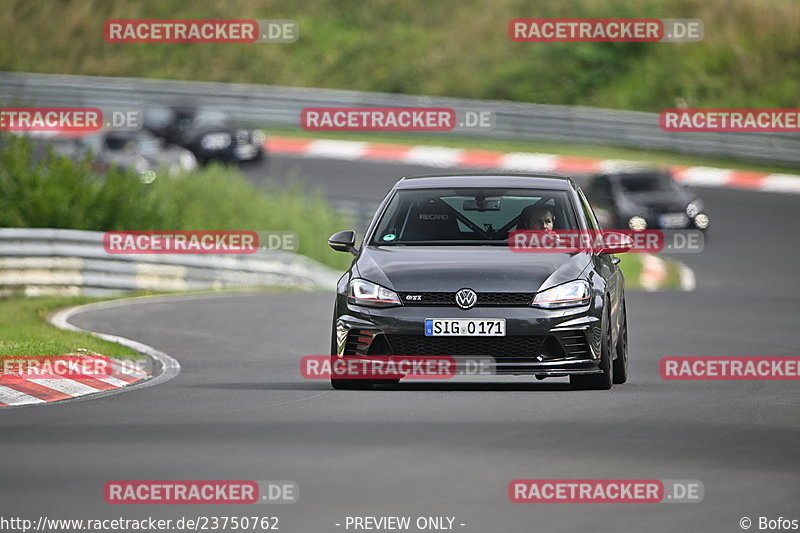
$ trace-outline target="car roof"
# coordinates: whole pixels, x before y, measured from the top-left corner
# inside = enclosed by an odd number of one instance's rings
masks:
[[[394,189],[412,189],[466,187],[464,188],[481,187],[524,188],[533,188],[557,190],[573,190],[576,186],[572,179],[568,177],[551,175],[513,174],[481,173],[471,173],[467,174],[445,174],[412,176],[403,178],[395,184]]]

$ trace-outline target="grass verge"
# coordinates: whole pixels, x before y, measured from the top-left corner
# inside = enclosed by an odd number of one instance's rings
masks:
[[[137,352],[126,347],[99,339],[87,334],[61,330],[51,325],[46,319],[48,315],[60,309],[103,300],[98,298],[80,297],[45,297],[27,298],[19,296],[0,300],[0,356],[9,355],[59,355],[73,352],[77,349],[82,348],[108,356],[131,359],[141,357]]]
[[[5,0],[0,21],[0,70],[179,79],[350,89],[398,93],[453,96],[656,111],[679,106],[707,108],[796,107],[800,75],[800,11],[795,0],[575,0],[556,2],[449,0],[422,2],[411,0],[317,0],[301,2],[294,0],[144,0],[136,2],[116,0]],[[295,19],[299,25],[299,41],[285,44],[117,44],[105,42],[102,25],[108,19]],[[509,38],[508,26],[511,19],[524,18],[698,18],[705,23],[702,41],[681,43],[520,43]]]

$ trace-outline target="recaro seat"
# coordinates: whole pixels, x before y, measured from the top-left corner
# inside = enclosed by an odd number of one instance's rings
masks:
[[[411,241],[434,240],[457,240],[461,237],[456,216],[452,208],[440,199],[436,198],[421,199],[417,204],[411,207],[407,224],[400,239]]]

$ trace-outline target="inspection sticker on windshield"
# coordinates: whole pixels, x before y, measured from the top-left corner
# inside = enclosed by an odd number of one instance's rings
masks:
[[[505,319],[425,319],[425,336],[505,336],[506,332],[506,326]]]

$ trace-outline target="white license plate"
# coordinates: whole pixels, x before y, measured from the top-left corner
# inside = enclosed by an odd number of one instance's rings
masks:
[[[506,332],[506,324],[505,319],[425,319],[425,336],[505,336]]]
[[[239,145],[234,148],[234,151],[237,158],[244,159],[249,159],[255,157],[257,153],[257,147],[252,145]]]
[[[685,214],[679,213],[674,213],[672,214],[665,214],[660,217],[660,223],[663,228],[681,228],[685,227],[688,223],[688,218]]]

